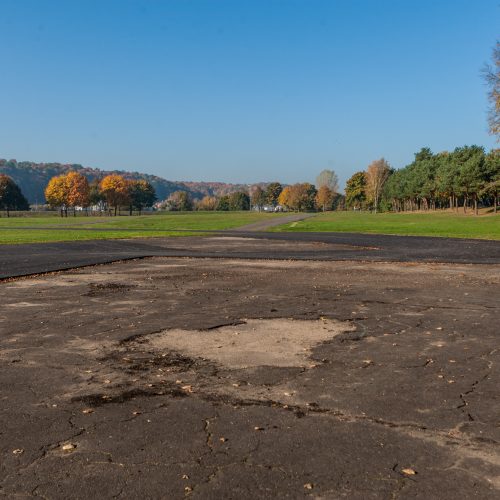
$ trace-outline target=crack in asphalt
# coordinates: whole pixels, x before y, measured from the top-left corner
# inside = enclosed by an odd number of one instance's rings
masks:
[[[482,377],[473,382],[470,389],[460,394],[459,397],[462,403],[455,408],[461,409],[464,414],[468,417],[469,421],[477,421],[477,419],[468,411],[464,409],[469,406],[466,396],[473,393],[476,389],[479,384],[485,380],[490,376],[490,370],[488,370],[486,374]]]

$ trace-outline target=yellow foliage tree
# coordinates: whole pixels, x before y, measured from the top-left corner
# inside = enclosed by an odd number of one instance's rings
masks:
[[[121,176],[114,173],[103,178],[99,186],[101,194],[104,196],[109,207],[114,207],[115,216],[119,206],[129,205],[129,182]]]
[[[62,218],[64,212],[67,217],[68,199],[68,195],[67,182],[66,175],[54,176],[56,177],[51,178],[45,190],[45,196],[48,203],[51,207],[56,208],[60,208]]]
[[[211,211],[216,210],[217,204],[217,199],[214,197],[210,196],[206,196],[196,204],[196,209],[198,210],[202,210]]]
[[[291,194],[291,190],[290,186],[288,186],[283,189],[278,197],[278,204],[285,207],[290,208]]]
[[[87,207],[89,202],[89,185],[85,176],[76,172],[69,172],[69,173],[54,177],[50,180],[45,190],[45,196],[48,202],[51,207],[59,207],[61,211],[61,217],[64,213],[67,217],[68,208],[72,207],[73,209],[77,206]]]
[[[372,202],[375,213],[377,213],[379,201],[380,199],[383,187],[390,174],[390,169],[389,165],[385,159],[383,158],[372,162],[368,167],[365,175],[366,179],[366,191],[368,199]]]

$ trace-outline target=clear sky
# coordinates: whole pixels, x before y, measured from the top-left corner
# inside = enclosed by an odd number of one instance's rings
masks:
[[[313,180],[324,167],[336,170],[342,181],[382,155],[398,169],[411,161],[414,152],[426,145],[436,152],[473,142],[491,148],[496,144],[486,128],[487,99],[481,72],[500,33],[500,3],[496,0],[137,0],[0,0],[0,111],[0,157],[41,162],[58,161],[109,169],[135,170],[160,175],[172,180],[215,180],[233,182],[281,181],[287,183]]]

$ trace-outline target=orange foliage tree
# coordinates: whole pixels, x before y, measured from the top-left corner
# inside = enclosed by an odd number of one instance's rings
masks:
[[[117,212],[119,206],[129,205],[129,182],[121,176],[114,173],[103,178],[99,186],[101,194],[104,196],[109,207],[114,207],[115,216]]]
[[[90,191],[88,180],[84,175],[76,172],[69,172],[66,176],[67,202],[68,206],[74,208],[77,206],[84,207],[88,207]]]
[[[332,189],[331,189],[326,185],[322,185],[317,192],[315,200],[318,207],[320,207],[324,212],[327,208],[331,209],[334,197],[334,193]]]
[[[298,211],[307,210],[314,210],[315,197],[317,192],[314,186],[309,183],[298,183],[291,186],[287,186],[281,193],[278,199],[279,204],[283,205],[292,210]]]

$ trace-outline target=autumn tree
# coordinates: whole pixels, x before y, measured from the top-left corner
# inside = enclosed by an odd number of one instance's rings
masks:
[[[287,187],[284,187],[280,194],[278,198],[278,204],[281,206],[285,207],[290,208],[291,198],[291,187],[289,186],[285,186]]]
[[[122,175],[112,174],[103,178],[99,184],[101,193],[104,197],[109,207],[114,207],[114,214],[117,215],[117,209],[121,206],[129,205],[129,187],[128,183]]]
[[[69,172],[65,177],[65,183],[67,207],[73,208],[73,214],[76,215],[75,208],[76,206],[85,208],[89,206],[90,198],[89,199],[90,191],[89,184],[87,178],[82,174],[75,172]]]
[[[495,48],[493,49],[492,64],[486,67],[484,73],[485,79],[489,89],[488,94],[488,98],[490,102],[490,107],[488,120],[490,133],[497,136],[497,140],[500,140],[500,42],[497,42]]]
[[[352,175],[350,179],[347,180],[345,191],[346,203],[348,207],[361,208],[363,204],[366,200],[366,176],[365,172],[361,171]]]
[[[389,176],[391,171],[389,165],[385,159],[382,158],[372,162],[368,167],[366,173],[366,191],[368,199],[372,202],[376,214],[377,212],[383,187]]]
[[[298,210],[305,210],[310,211],[315,209],[315,201],[317,193],[316,187],[312,184],[308,183],[302,183],[297,185],[299,203],[298,204]]]
[[[265,193],[266,202],[273,206],[274,207],[278,204],[278,200],[279,196],[283,189],[283,186],[278,182],[271,182],[267,187]]]
[[[217,198],[208,195],[204,197],[196,204],[196,210],[212,211],[216,210],[217,206]]]
[[[129,202],[129,212],[132,216],[132,210],[135,209],[141,213],[143,208],[152,206],[156,200],[156,195],[155,190],[151,183],[150,183],[145,180],[128,180]]]
[[[316,181],[316,188],[319,189],[323,186],[328,187],[333,193],[337,193],[339,189],[338,182],[338,177],[336,173],[332,170],[325,169],[317,176]]]
[[[29,210],[29,204],[16,183],[8,176],[0,173],[0,208],[6,211],[8,218],[10,215],[10,210]]]
[[[59,208],[60,210],[61,218],[65,214],[67,217],[67,210],[69,205],[68,200],[68,192],[66,175],[59,175],[51,178],[45,190],[45,197],[50,207],[55,208]]]
[[[256,186],[253,190],[251,196],[251,202],[252,206],[257,208],[259,212],[261,211],[263,206],[266,202],[266,194],[263,189],[259,186]]]
[[[323,185],[318,189],[315,200],[317,206],[321,208],[324,213],[327,209],[331,209],[334,197],[334,191],[326,185]]]
[[[191,211],[193,208],[193,203],[192,199],[190,195],[187,191],[180,190],[174,192],[168,197],[166,205],[168,210],[177,211]]]
[[[307,183],[298,183],[286,188],[285,194],[279,197],[280,204],[282,204],[288,208],[295,211],[314,210],[317,191],[314,185]]]

